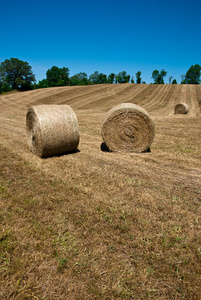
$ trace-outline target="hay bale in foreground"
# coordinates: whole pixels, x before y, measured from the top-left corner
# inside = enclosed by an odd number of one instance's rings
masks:
[[[119,152],[134,152],[138,153],[147,151],[150,147],[154,139],[155,135],[155,128],[154,124],[146,110],[137,105],[130,103],[121,103],[110,110],[105,116],[102,123],[101,132],[103,140],[106,145],[110,151]]]
[[[32,152],[36,155],[43,157],[58,155],[70,152],[76,150],[79,143],[79,128],[77,118],[74,112],[70,106],[66,105],[37,105],[29,108],[27,112],[26,119],[26,123],[28,142],[29,147]]]
[[[174,109],[174,113],[177,114],[187,114],[189,110],[189,106],[185,103],[180,103],[176,105]]]

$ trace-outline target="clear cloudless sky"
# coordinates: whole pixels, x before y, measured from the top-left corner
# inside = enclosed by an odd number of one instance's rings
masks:
[[[97,71],[108,75],[112,72],[116,74],[124,70],[135,79],[135,72],[142,71],[141,79],[147,83],[153,82],[152,71],[164,69],[168,72],[164,82],[169,84],[169,77],[173,76],[180,84],[182,75],[194,64],[201,64],[201,0],[195,0],[108,0],[53,0],[34,0],[30,1],[24,0],[0,0],[0,23],[1,27],[0,42],[0,63],[6,59],[15,58],[28,62],[32,69],[38,81],[46,78],[46,71],[53,66],[62,67],[68,67],[70,71],[70,76],[80,72],[85,72],[88,76]]]

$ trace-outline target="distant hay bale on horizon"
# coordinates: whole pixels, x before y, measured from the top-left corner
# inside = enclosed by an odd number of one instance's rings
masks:
[[[28,142],[29,147],[31,152],[36,155],[42,157],[46,157],[68,153],[73,151],[77,149],[79,142],[80,136],[79,132],[79,128],[77,118],[73,110],[70,106],[66,105],[39,105],[31,107],[27,110],[26,121],[26,126]]]
[[[105,144],[108,147],[109,151],[116,152],[133,152],[138,153],[147,151],[150,147],[154,139],[155,135],[155,126],[148,113],[146,110],[139,106],[131,103],[122,103],[115,106],[110,110],[106,114],[102,122],[101,131],[102,137]]]
[[[174,109],[174,113],[177,114],[187,114],[189,110],[189,106],[185,103],[180,103],[176,105]]]

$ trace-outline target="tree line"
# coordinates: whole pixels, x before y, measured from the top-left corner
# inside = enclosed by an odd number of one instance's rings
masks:
[[[117,74],[111,73],[107,76],[106,74],[100,73],[96,71],[89,76],[84,72],[78,73],[70,77],[70,70],[66,67],[61,68],[54,66],[46,71],[46,78],[36,83],[35,76],[32,71],[32,67],[26,62],[15,58],[6,59],[6,60],[0,64],[0,93],[15,90],[23,91],[28,90],[42,88],[64,86],[89,85],[99,84],[128,83],[145,84],[141,76],[141,71],[135,72],[135,82],[133,76],[131,77],[126,71],[122,71]],[[181,84],[200,84],[201,82],[200,78],[201,74],[201,65],[195,64],[190,67],[186,74],[181,76]],[[160,71],[155,69],[152,73],[153,84],[164,84],[164,77],[167,76],[167,72],[163,69]],[[169,84],[177,84],[177,82],[171,75],[169,78]]]

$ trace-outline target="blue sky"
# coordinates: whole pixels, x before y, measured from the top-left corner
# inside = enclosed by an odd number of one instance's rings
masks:
[[[164,69],[168,72],[164,82],[169,83],[169,77],[173,76],[180,84],[182,75],[194,64],[201,64],[201,0],[195,0],[137,0],[104,0],[100,1],[62,0],[34,0],[30,1],[24,0],[0,0],[0,21],[1,27],[0,50],[0,62],[12,57],[29,62],[37,81],[46,78],[46,71],[53,66],[70,68],[70,76],[80,72],[85,72],[89,75],[97,71],[108,75],[112,72],[116,74],[124,70],[135,78],[136,71],[142,71],[141,79],[147,83],[153,82],[151,76],[154,69]]]

